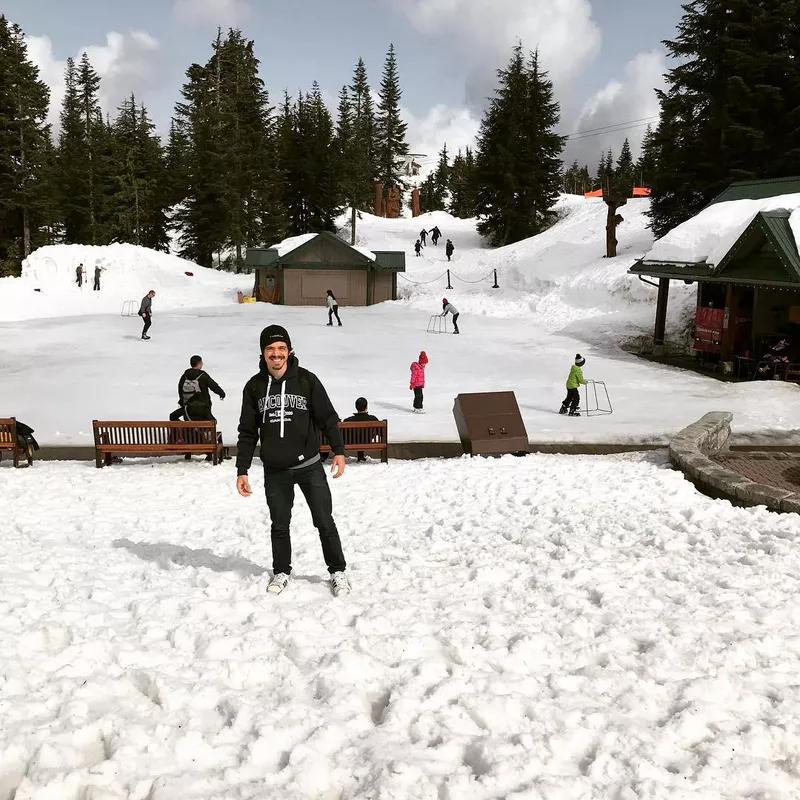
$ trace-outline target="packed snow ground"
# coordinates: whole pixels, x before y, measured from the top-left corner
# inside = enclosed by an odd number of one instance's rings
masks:
[[[30,470],[0,469],[6,524],[0,560],[0,797],[30,800],[180,800],[184,798],[380,798],[478,800],[493,798],[793,798],[800,780],[797,675],[800,668],[798,518],[707,499],[656,454],[619,457],[539,457],[355,464],[332,486],[335,511],[355,591],[348,599],[331,597],[316,532],[301,500],[293,524],[295,580],[280,598],[264,593],[272,560],[260,470],[253,470],[254,498],[238,498],[231,473],[200,461],[123,464],[99,471],[92,464],[40,463]]]
[[[179,259],[123,245],[103,248],[42,248],[26,264],[23,279],[0,279],[0,412],[29,422],[44,444],[92,444],[92,419],[162,419],[177,406],[176,383],[194,352],[204,356],[206,368],[229,395],[214,407],[227,441],[235,439],[241,388],[257,367],[259,331],[270,322],[286,324],[302,364],[321,376],[341,416],[349,415],[359,394],[368,397],[372,412],[389,420],[392,441],[458,440],[452,413],[454,397],[461,392],[515,390],[532,442],[661,442],[709,410],[732,410],[736,436],[800,442],[800,412],[796,386],[775,382],[727,384],[696,374],[648,363],[620,350],[620,340],[652,330],[655,290],[626,273],[630,265],[653,245],[646,218],[647,200],[631,200],[623,210],[618,259],[603,259],[606,211],[603,201],[564,196],[557,206],[561,221],[539,237],[494,251],[483,247],[472,220],[457,220],[442,212],[390,221],[364,214],[356,226],[359,247],[407,250],[407,272],[398,278],[401,300],[367,308],[341,308],[344,327],[326,328],[326,309],[235,304],[236,287],[249,291],[253,278],[205,270]],[[607,383],[614,414],[602,417],[566,419],[557,415],[568,370],[577,351],[587,358],[585,376]],[[408,367],[423,348],[429,356],[424,417],[411,414]],[[139,317],[120,317],[123,299],[138,299],[151,287],[156,289],[151,342],[141,342]],[[426,328],[445,296],[460,310],[461,336],[428,334]],[[670,332],[677,337],[694,302],[695,288],[673,284],[670,303]],[[107,259],[102,292],[74,284],[74,267],[81,259],[90,270],[93,257]],[[412,249],[419,230],[439,225],[445,239],[416,258]],[[443,249],[447,237],[457,246],[449,266]],[[50,287],[46,294],[32,291],[36,282]],[[454,289],[446,290],[448,265]],[[496,268],[500,289],[491,288]]]

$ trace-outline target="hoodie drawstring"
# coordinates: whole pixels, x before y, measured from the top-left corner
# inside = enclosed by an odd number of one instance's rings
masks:
[[[284,379],[281,384],[281,396],[280,419],[280,439],[284,438],[285,422],[285,404],[286,382]],[[268,408],[268,399],[270,395],[271,386],[273,378],[269,375],[268,379],[268,383],[263,405],[262,421],[262,425],[265,424],[267,408]]]
[[[284,438],[285,412],[284,414],[285,404],[285,399],[286,381],[284,380],[281,384],[281,405],[280,428],[280,439]]]

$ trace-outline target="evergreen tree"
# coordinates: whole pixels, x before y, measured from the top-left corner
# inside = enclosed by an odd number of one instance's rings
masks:
[[[59,202],[64,229],[64,242],[69,243],[88,243],[91,238],[89,171],[88,152],[78,87],[77,69],[72,58],[67,58],[65,70],[65,89],[60,116],[60,134],[57,154]]]
[[[400,114],[400,100],[402,93],[400,88],[395,51],[391,44],[386,57],[380,88],[378,93],[379,101],[375,127],[378,169],[378,178],[387,186],[404,186],[400,173],[400,159],[409,152],[405,139],[407,124],[402,121]]]
[[[259,62],[255,56],[253,42],[245,40],[239,30],[230,30],[225,40],[219,32],[210,59],[204,66],[193,64],[187,72],[187,81],[182,90],[184,101],[176,106],[176,130],[173,143],[176,151],[185,146],[187,153],[185,160],[187,195],[174,217],[181,230],[182,255],[206,266],[212,266],[215,258],[239,271],[243,268],[246,246],[268,243],[285,232],[285,218],[280,196],[281,187],[275,150],[276,138],[266,90],[258,74]]]
[[[448,211],[453,215],[460,218],[473,218],[476,214],[476,206],[474,176],[474,157],[471,149],[467,147],[464,154],[459,150],[451,166],[449,186],[450,197]]]
[[[600,160],[598,165],[597,172],[596,182],[599,188],[603,189],[603,191],[608,192],[610,187],[609,186],[607,171],[607,161],[606,154],[601,154]]]
[[[488,238],[492,245],[505,245],[539,233],[549,225],[553,217],[551,209],[561,188],[561,162],[559,158],[565,139],[553,132],[559,120],[559,104],[553,100],[553,87],[546,74],[540,69],[538,54],[532,52],[526,65],[521,45],[516,45],[507,68],[498,71],[499,87],[481,123],[476,161],[477,211],[481,218],[478,224],[479,233]]]
[[[626,138],[623,143],[614,174],[613,189],[616,194],[621,197],[631,197],[634,181],[634,165],[629,140]]]
[[[635,167],[635,177],[636,185],[647,187],[651,186],[657,167],[655,141],[654,134],[650,125],[648,125],[644,134],[641,147],[640,156]]]
[[[153,134],[154,126],[150,120],[144,107],[138,108],[133,94],[120,108],[118,116],[112,130],[114,154],[116,189],[112,197],[112,210],[110,222],[111,240],[128,242],[158,250],[168,251],[168,244],[166,207],[167,203],[165,158],[160,140]]]
[[[308,232],[336,231],[335,220],[341,208],[338,202],[340,194],[335,173],[336,164],[334,138],[334,128],[331,116],[323,101],[319,84],[314,80],[311,93],[307,98],[301,123],[300,130],[305,145],[308,194],[307,200],[308,214]]]
[[[186,133],[173,117],[171,124],[164,156],[165,160],[166,182],[164,189],[166,206],[172,207],[182,202],[187,196],[189,192],[189,171],[188,167],[189,151],[189,141]]]
[[[82,126],[82,137],[85,149],[85,153],[88,229],[85,233],[85,243],[94,244],[105,244],[108,240],[108,232],[103,224],[108,215],[107,198],[104,191],[108,189],[108,182],[110,164],[105,160],[108,154],[108,131],[103,120],[98,98],[100,79],[90,62],[88,54],[84,52],[77,68],[76,80],[78,97]]]
[[[446,143],[440,152],[436,170],[429,175],[420,187],[420,204],[422,212],[441,211],[446,209],[448,192],[450,187],[450,176],[451,170]]]
[[[658,168],[652,183],[651,226],[659,236],[697,212],[732,181],[793,175],[800,171],[800,77],[795,66],[800,48],[800,18],[796,2],[789,0],[692,0],[686,3],[676,39],[664,42],[670,55],[679,63],[667,73],[667,89],[658,93],[662,115],[653,142]]]
[[[52,225],[52,199],[48,191],[50,187],[46,179],[51,153],[49,129],[45,121],[48,109],[49,91],[45,83],[40,80],[38,70],[29,59],[23,33],[19,26],[11,24],[0,14],[0,274],[18,274],[21,260],[29,255],[33,248],[48,241],[48,227]]]
[[[354,70],[353,81],[349,88],[352,101],[352,112],[353,116],[352,129],[353,145],[352,150],[353,164],[353,175],[356,186],[355,201],[359,209],[372,209],[374,187],[378,174],[375,112],[364,60],[360,58]]]

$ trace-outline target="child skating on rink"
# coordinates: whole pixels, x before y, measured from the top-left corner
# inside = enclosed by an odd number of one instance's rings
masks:
[[[587,383],[583,376],[582,367],[585,363],[585,359],[580,354],[576,354],[574,363],[571,367],[566,384],[567,394],[559,411],[560,415],[569,413],[570,416],[580,416],[578,409],[580,401],[579,386]]]

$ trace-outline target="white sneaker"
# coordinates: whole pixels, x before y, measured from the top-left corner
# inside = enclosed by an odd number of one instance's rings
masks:
[[[276,573],[271,580],[267,587],[267,592],[275,594],[281,593],[286,587],[290,579],[289,574],[283,573]]]
[[[424,414],[426,410],[422,409],[414,409],[414,413],[419,414]]]
[[[346,595],[351,593],[351,587],[346,574],[344,571],[336,572],[331,574],[331,585],[334,596]]]

